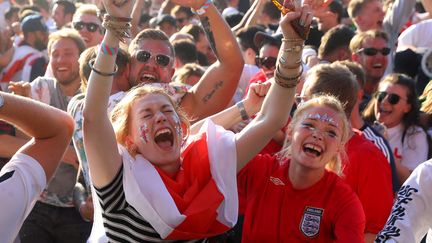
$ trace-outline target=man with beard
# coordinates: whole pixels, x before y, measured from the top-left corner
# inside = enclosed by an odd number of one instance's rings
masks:
[[[85,242],[90,233],[91,227],[91,223],[84,220],[81,216],[79,211],[74,207],[73,200],[73,192],[76,180],[78,166],[77,157],[72,146],[69,146],[65,155],[55,173],[52,179],[44,190],[34,208],[24,223],[20,233],[21,242]],[[85,49],[85,42],[75,30],[65,28],[50,35],[48,45],[48,52],[50,59],[50,65],[54,78],[44,77],[40,77],[36,79],[30,84],[31,90],[27,88],[25,93],[35,99],[41,101],[66,112],[68,103],[72,97],[80,92],[79,88],[81,84],[78,59],[80,55]],[[20,84],[12,84],[11,89],[15,90]]]
[[[47,60],[44,53],[47,46],[48,36],[48,30],[43,20],[43,17],[39,15],[31,15],[26,17],[22,20],[21,27],[24,36],[23,40],[16,49],[12,58],[12,61],[4,68],[1,79],[1,89],[6,92],[9,81],[22,81],[31,82],[37,77],[43,75],[45,72]]]

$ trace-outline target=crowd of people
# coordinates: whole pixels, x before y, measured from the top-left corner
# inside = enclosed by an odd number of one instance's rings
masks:
[[[400,0],[306,0],[302,1],[250,0],[0,0],[0,238],[0,242],[62,242],[410,242],[427,242],[432,235],[432,161],[432,84],[432,38],[427,38],[432,32],[432,5],[430,1]]]

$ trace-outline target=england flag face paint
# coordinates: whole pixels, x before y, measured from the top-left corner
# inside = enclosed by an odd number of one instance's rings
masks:
[[[150,140],[150,132],[148,128],[148,126],[145,122],[139,129],[140,138],[144,144],[147,144]]]

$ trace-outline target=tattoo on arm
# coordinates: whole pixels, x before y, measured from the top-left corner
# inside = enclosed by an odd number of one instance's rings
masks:
[[[210,23],[208,17],[205,16],[200,19],[204,30],[209,42],[212,49],[216,57],[219,59],[216,47],[216,44],[214,36],[211,30]]]
[[[213,88],[209,93],[204,96],[202,100],[203,100],[204,103],[207,103],[212,97],[218,89],[222,87],[224,82],[222,80],[220,81],[216,83],[215,83]]]

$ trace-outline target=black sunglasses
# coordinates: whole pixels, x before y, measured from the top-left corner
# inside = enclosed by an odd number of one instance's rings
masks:
[[[374,56],[378,54],[379,51],[383,56],[388,56],[386,55],[390,54],[391,49],[386,47],[381,49],[371,48],[360,48],[362,49],[358,50],[358,53],[363,52],[365,55],[370,56]]]
[[[274,57],[267,57],[259,58],[261,57],[256,57],[255,60],[257,66],[260,67],[264,66],[265,67],[268,69],[272,69],[275,68],[277,59]]]
[[[73,28],[79,31],[81,30],[85,27],[89,32],[95,32],[100,28],[98,24],[94,23],[77,22],[73,22]]]
[[[167,65],[169,64],[171,59],[169,56],[161,54],[159,54],[155,56],[156,63],[160,66],[163,67],[169,66]],[[149,52],[145,51],[141,50],[143,51],[138,51],[136,54],[136,59],[140,62],[146,63],[152,56],[153,55]]]
[[[388,93],[384,91],[381,91],[376,93],[376,98],[379,103],[380,103],[387,97],[388,102],[392,105],[396,105],[402,99],[399,95],[392,93]]]

